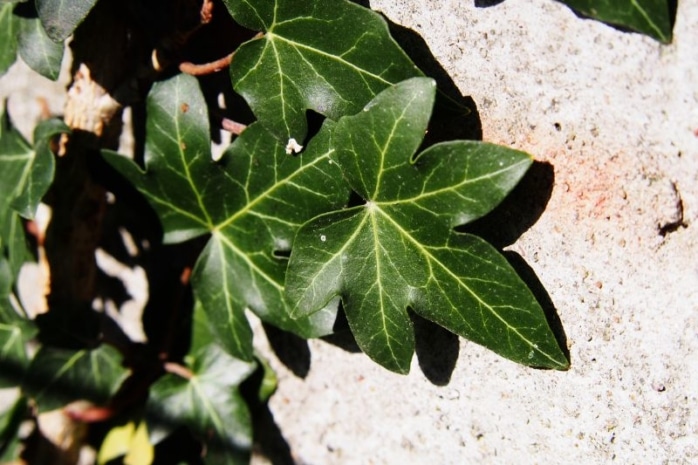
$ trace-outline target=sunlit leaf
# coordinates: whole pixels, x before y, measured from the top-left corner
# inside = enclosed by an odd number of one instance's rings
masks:
[[[154,448],[149,440],[146,422],[140,422],[137,427],[134,422],[128,422],[127,424],[114,427],[107,434],[100,448],[97,459],[97,464],[102,465],[120,457],[124,456],[123,463],[126,465],[149,465],[153,462],[154,456]]]
[[[670,14],[670,2],[666,0],[559,0],[572,8],[588,16],[613,25],[624,27],[643,33],[662,42],[669,43],[672,38],[672,28]]]
[[[16,60],[17,50],[17,38],[19,26],[19,21],[17,17],[12,14],[15,5],[11,3],[0,4],[0,76],[2,76]]]
[[[36,72],[47,78],[55,81],[59,77],[60,69],[64,51],[64,47],[63,43],[57,43],[51,40],[45,31],[38,18],[22,18],[20,22],[20,28],[18,40],[18,48],[19,54],[25,63]]]
[[[206,443],[205,463],[248,464],[252,438],[251,418],[245,402],[238,392],[238,386],[254,371],[254,364],[235,359],[223,351],[220,346],[211,340],[209,332],[208,343],[200,339],[192,343],[192,347],[186,359],[187,376],[169,373],[158,380],[151,388],[147,407],[149,422],[155,429],[159,426],[171,430],[181,425],[187,426],[194,435]],[[194,337],[204,337],[210,327],[200,307],[194,315]]]
[[[323,335],[331,331],[335,316],[331,308],[312,317],[297,321],[289,317],[283,291],[284,275],[292,239],[300,225],[317,214],[341,206],[349,196],[340,172],[330,159],[330,123],[326,124],[301,155],[292,157],[262,125],[252,124],[228,149],[219,163],[211,160],[208,121],[205,103],[194,78],[182,75],[154,86],[148,99],[148,112],[145,174],[133,162],[115,154],[104,153],[107,160],[133,182],[149,201],[161,219],[166,242],[178,242],[203,234],[212,234],[195,267],[191,280],[196,297],[201,302],[216,333],[229,353],[245,360],[253,360],[252,334],[244,312],[247,307],[269,323],[306,337]]]
[[[422,74],[389,35],[387,24],[377,13],[346,0],[224,0],[235,20],[251,29],[264,32],[263,36],[240,47],[231,66],[231,75],[235,90],[244,97],[258,118],[278,137],[284,140],[291,138],[302,142],[306,135],[306,110],[311,109],[334,120],[359,110],[381,90],[392,84]]]
[[[85,399],[100,404],[105,403],[118,389],[129,373],[121,364],[122,357],[116,349],[106,344],[91,350],[69,350],[43,345],[33,359],[23,386],[24,392],[35,399],[40,411],[53,410],[75,400]]]
[[[295,303],[294,315],[307,315],[321,308],[336,295],[341,296],[348,321],[360,347],[374,360],[392,370],[403,373],[408,372],[414,349],[414,336],[408,309],[504,356],[523,364],[563,369],[568,365],[548,325],[542,310],[530,291],[504,259],[493,247],[475,236],[457,233],[452,229],[482,216],[496,206],[516,184],[532,162],[525,153],[485,143],[460,141],[438,144],[413,157],[423,137],[434,100],[435,84],[428,78],[414,78],[384,91],[358,115],[340,120],[333,136],[337,149],[330,157],[342,168],[345,177],[356,193],[367,201],[364,205],[323,215],[312,220],[301,228],[294,243],[286,283],[289,300]]]
[[[84,19],[98,0],[36,0],[36,6],[40,20],[48,36],[55,42],[61,42],[71,35],[80,22]]]

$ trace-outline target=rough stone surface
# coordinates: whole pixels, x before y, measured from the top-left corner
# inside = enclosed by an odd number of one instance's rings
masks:
[[[573,367],[567,372],[532,370],[513,364],[476,345],[428,328],[421,330],[426,355],[414,361],[410,376],[390,374],[363,356],[322,341],[310,341],[310,366],[294,366],[299,378],[271,352],[258,324],[258,342],[279,375],[279,388],[269,405],[298,464],[462,464],[561,463],[686,464],[698,462],[698,135],[698,0],[679,1],[674,43],[666,47],[638,34],[625,33],[593,21],[580,19],[561,4],[551,0],[505,1],[484,9],[463,0],[374,0],[369,3],[391,20],[419,33],[461,92],[476,102],[485,140],[530,151],[540,163],[518,194],[514,206],[533,205],[534,219],[511,217],[529,227],[507,250],[524,260],[541,284],[564,327]],[[61,114],[65,81],[49,88],[26,84],[19,64],[0,81],[0,96],[14,95],[9,102],[11,114],[26,134],[34,125],[41,110],[35,97],[47,98],[50,113]]]
[[[312,363],[305,379],[298,378],[274,358],[271,362],[280,374],[280,386],[270,405],[298,464],[492,463],[685,464],[698,462],[698,188],[698,1],[680,1],[673,44],[664,46],[637,34],[625,33],[593,21],[580,19],[562,4],[546,0],[508,1],[483,9],[463,0],[373,0],[371,7],[420,34],[463,94],[472,96],[477,105],[485,140],[530,151],[553,178],[549,200],[540,218],[509,249],[521,256],[544,286],[564,327],[573,367],[566,373],[521,368],[467,341],[461,341],[456,365],[446,386],[430,383],[415,358],[411,375],[404,377],[387,372],[363,356],[320,341],[311,342]]]

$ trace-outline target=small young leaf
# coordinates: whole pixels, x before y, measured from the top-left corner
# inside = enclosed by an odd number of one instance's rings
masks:
[[[34,130],[34,149],[24,164],[20,178],[15,179],[20,190],[10,206],[24,218],[32,219],[39,203],[53,181],[55,166],[54,156],[50,148],[50,143],[54,136],[64,133],[69,133],[70,129],[63,121],[56,119],[41,121]],[[21,165],[20,159],[15,162]]]
[[[265,32],[264,36],[240,47],[231,66],[231,77],[236,91],[244,97],[258,118],[280,139],[303,141],[306,135],[306,110],[311,109],[334,120],[346,114],[353,114],[384,88],[407,78],[423,75],[390,36],[386,23],[377,13],[345,0],[260,0],[252,2],[241,0],[224,0],[234,19],[246,27]]]
[[[669,2],[665,0],[605,0],[601,1],[595,0],[559,0],[570,7],[588,16],[613,25],[625,27],[647,35],[665,43],[671,42],[672,36]]]
[[[10,3],[0,4],[0,76],[2,76],[16,60],[17,50],[17,38],[19,26],[19,21],[17,17],[13,15],[14,4]]]
[[[348,190],[342,181],[339,169],[330,160],[330,131],[328,122],[299,157],[288,155],[283,146],[261,125],[253,124],[231,145],[218,164],[211,159],[208,123],[205,103],[195,78],[181,75],[154,86],[148,99],[145,174],[129,159],[105,152],[106,159],[133,182],[149,201],[161,219],[166,242],[176,242],[207,233],[213,234],[194,268],[191,282],[197,299],[202,303],[213,328],[228,352],[236,357],[249,361],[253,360],[252,333],[243,311],[248,308],[271,324],[307,337],[330,333],[334,319],[331,309],[306,319],[296,321],[289,317],[283,291],[283,282],[287,261],[282,255],[288,252],[297,228],[318,213],[340,207],[348,198]]]
[[[123,463],[129,465],[149,465],[153,462],[154,456],[154,448],[149,439],[146,422],[140,422],[136,428],[135,422],[129,422],[125,425],[117,426],[111,429],[103,441],[98,454],[97,461],[98,465],[103,465],[124,455]]]
[[[414,349],[414,336],[407,308],[455,333],[487,347],[503,356],[523,364],[563,369],[568,363],[558,346],[542,310],[529,290],[502,256],[491,246],[475,236],[455,233],[452,228],[480,217],[496,206],[516,184],[532,161],[526,153],[484,143],[461,141],[438,144],[412,158],[424,135],[434,98],[435,84],[428,78],[414,78],[390,88],[378,95],[360,114],[340,120],[333,136],[337,149],[330,157],[340,165],[350,186],[367,201],[365,205],[320,216],[303,225],[296,238],[287,274],[286,286],[289,302],[295,302],[294,315],[309,315],[337,295],[341,295],[348,322],[360,347],[372,358],[389,369],[402,373],[408,372]]]
[[[69,131],[63,122],[56,120],[43,121],[36,127],[34,135],[35,145],[33,149],[12,125],[8,115],[0,112],[0,192],[4,192],[0,199],[0,246],[7,247],[7,257],[14,277],[17,273],[21,265],[30,258],[25,239],[23,223],[17,214],[29,219],[33,218],[38,204],[52,182],[54,173],[54,158],[49,147],[50,139],[57,134]]]
[[[53,410],[75,400],[85,399],[98,403],[105,403],[118,389],[127,376],[129,371],[122,367],[120,353],[113,347],[104,345],[92,350],[69,350],[43,345],[33,358],[23,385],[24,392],[33,397],[40,411]]]
[[[38,18],[22,18],[20,22],[20,28],[18,40],[18,46],[19,54],[25,63],[36,72],[47,78],[55,81],[59,76],[64,50],[64,44],[52,41],[46,33]]]
[[[40,20],[48,36],[55,42],[61,42],[70,36],[78,25],[84,19],[98,0],[36,0],[36,6]]]
[[[248,463],[252,439],[252,428],[250,415],[245,402],[238,392],[238,387],[254,370],[254,364],[241,361],[226,354],[217,343],[210,342],[206,344],[201,338],[209,327],[201,308],[197,307],[194,317],[194,338],[200,339],[192,342],[192,348],[185,360],[191,377],[187,378],[173,374],[166,374],[151,386],[147,407],[148,425],[155,430],[159,428],[169,431],[180,425],[188,426],[193,434],[206,442],[206,463],[222,463],[239,464]]]

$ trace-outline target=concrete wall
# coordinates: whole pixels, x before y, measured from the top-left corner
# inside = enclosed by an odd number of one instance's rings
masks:
[[[580,19],[564,6],[551,0],[508,0],[486,9],[465,0],[372,0],[370,5],[394,21],[419,33],[463,94],[472,96],[477,105],[485,140],[527,150],[539,161],[506,218],[528,225],[517,209],[533,212],[545,205],[539,219],[508,248],[522,257],[545,288],[565,330],[573,367],[567,372],[547,372],[520,367],[468,342],[455,343],[441,332],[421,340],[430,357],[414,361],[411,375],[404,377],[387,372],[361,355],[318,340],[310,343],[311,362],[303,380],[273,358],[281,385],[270,406],[298,464],[456,464],[569,463],[678,464],[698,462],[698,188],[698,1],[680,1],[673,45],[663,46],[638,34],[624,33],[594,21]],[[448,382],[449,367],[454,358],[458,357]]]

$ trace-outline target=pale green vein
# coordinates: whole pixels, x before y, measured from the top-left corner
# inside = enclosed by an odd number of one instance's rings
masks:
[[[332,149],[296,170],[286,177],[277,182],[273,183],[268,189],[262,192],[253,199],[248,201],[245,206],[216,226],[215,229],[220,230],[224,228],[232,223],[242,216],[253,210],[259,203],[271,197],[274,192],[285,184],[291,183],[293,179],[299,176],[307,170],[313,167],[323,161],[328,159],[330,155],[335,151]]]
[[[526,165],[531,162],[528,160],[522,160],[521,162],[510,165],[500,170],[489,172],[481,176],[470,178],[465,178],[457,184],[434,190],[425,193],[424,191],[414,197],[385,201],[376,202],[377,205],[382,206],[389,206],[407,203],[415,203],[424,199],[446,193],[454,192],[460,196],[460,195],[457,191],[458,189],[471,184],[482,181],[489,180],[513,170],[517,168],[521,165]],[[473,199],[461,196],[465,200],[473,201]]]
[[[541,351],[538,346],[524,336],[516,327],[512,326],[490,305],[481,299],[478,294],[474,291],[458,276],[451,271],[449,267],[444,264],[434,256],[417,240],[410,235],[400,224],[395,221],[386,213],[382,211],[377,204],[374,211],[380,212],[393,226],[396,230],[419,250],[427,260],[435,263],[462,288],[472,296],[479,304],[485,308],[497,319],[508,328],[508,330],[514,333],[522,340],[532,348],[556,364],[561,365],[558,361],[545,352]]]
[[[243,262],[256,274],[262,277],[266,281],[278,290],[281,291],[283,290],[283,286],[278,283],[263,270],[255,263],[249,259],[247,254],[241,250],[237,248],[233,242],[229,240],[226,236],[220,234],[218,236],[221,242],[224,242],[227,247],[236,255],[242,258]]]
[[[658,27],[647,12],[642,6],[638,4],[636,0],[630,0],[633,5],[640,13],[647,22],[652,29],[656,32],[659,37],[665,38],[666,36]]]
[[[319,49],[276,35],[272,35],[268,40],[279,40],[286,43],[292,47],[299,48],[340,63],[340,64],[352,69],[362,76],[368,76],[382,83],[387,86],[393,84],[393,83],[387,80],[380,75],[373,73],[350,62],[336,55],[331,54]]]
[[[225,275],[223,280],[222,278],[223,293],[226,298],[223,299],[225,303],[226,312],[228,316],[228,323],[231,327],[235,327],[234,321],[235,319],[235,310],[232,306],[232,299],[226,297],[232,295],[230,288],[229,290],[227,275],[228,264],[226,260],[222,242],[220,241],[216,241],[219,255],[220,254],[222,264],[224,265],[223,268]],[[237,331],[231,331],[237,348],[239,353],[243,353],[244,343],[239,339]]]

